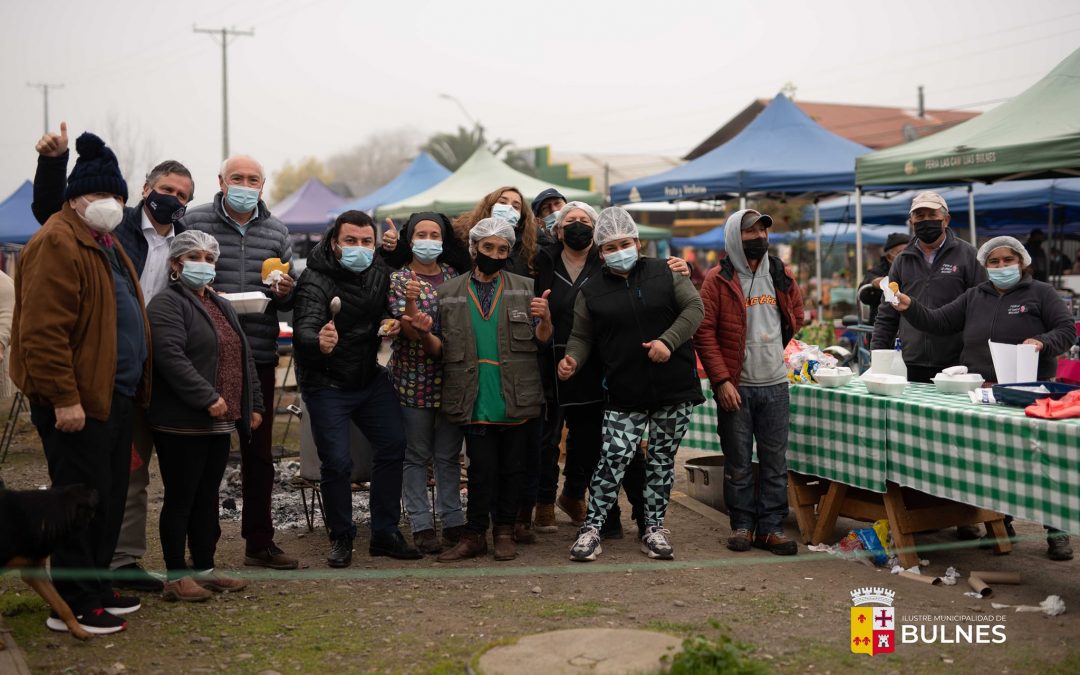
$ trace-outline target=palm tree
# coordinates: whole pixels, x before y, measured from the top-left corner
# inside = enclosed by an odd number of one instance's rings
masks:
[[[439,133],[432,136],[422,148],[441,164],[451,171],[456,171],[479,148],[485,146],[496,156],[512,144],[510,140],[500,139],[490,142],[485,140],[483,127],[478,123],[472,130],[468,129],[462,126],[458,127],[456,133]]]

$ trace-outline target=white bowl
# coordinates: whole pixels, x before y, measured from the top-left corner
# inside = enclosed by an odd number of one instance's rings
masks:
[[[854,376],[853,372],[832,374],[822,373],[817,373],[814,377],[821,387],[832,388],[844,386],[850,382]]]
[[[254,291],[255,292],[233,293],[222,293],[218,295],[223,298],[229,301],[237,314],[254,314],[264,312],[271,299],[262,292]]]
[[[980,387],[984,383],[984,378],[980,375],[976,373],[971,373],[953,376],[949,376],[939,372],[932,380],[940,393],[959,394],[966,393]]]
[[[867,389],[871,394],[887,396],[899,396],[903,394],[908,385],[908,381],[901,376],[884,374],[866,374],[861,378]]]

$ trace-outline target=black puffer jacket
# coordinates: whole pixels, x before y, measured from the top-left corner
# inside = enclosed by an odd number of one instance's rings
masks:
[[[546,398],[554,401],[559,405],[576,405],[604,401],[602,363],[600,358],[591,358],[567,381],[558,380],[556,370],[558,362],[565,356],[566,346],[572,331],[574,320],[574,305],[580,288],[591,276],[601,274],[602,263],[595,245],[589,252],[584,267],[575,281],[571,281],[562,260],[563,243],[557,242],[538,251],[534,264],[536,270],[535,293],[540,297],[546,290],[552,290],[548,299],[554,330],[552,342],[540,348],[541,372]]]
[[[342,389],[357,389],[365,387],[377,375],[386,371],[376,362],[381,339],[377,334],[382,319],[388,317],[387,302],[391,270],[378,255],[370,267],[362,273],[355,273],[343,268],[330,249],[330,232],[314,247],[308,259],[308,264],[297,285],[294,313],[294,346],[299,382],[302,389],[326,387]],[[336,347],[330,354],[323,354],[319,348],[318,334],[331,317],[329,307],[331,299],[336,296],[341,299],[341,309],[335,320],[339,340]]]
[[[205,232],[215,237],[222,252],[216,266],[217,274],[213,288],[220,293],[265,292],[271,299],[265,311],[258,314],[241,314],[240,319],[257,365],[277,364],[277,340],[279,333],[277,312],[291,310],[296,290],[283,298],[273,295],[268,287],[262,283],[262,266],[265,259],[276,258],[288,264],[292,257],[292,246],[286,226],[271,214],[261,199],[258,204],[258,216],[251,220],[242,234],[225,212],[222,203],[223,194],[219,191],[212,203],[190,208],[180,222],[181,227]]]

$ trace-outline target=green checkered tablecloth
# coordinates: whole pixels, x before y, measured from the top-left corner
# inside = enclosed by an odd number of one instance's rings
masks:
[[[881,493],[886,492],[888,400],[868,393],[861,381],[856,380],[841,388],[826,388],[810,384],[791,385],[789,450],[787,458],[789,470],[842,482],[848,485]]]
[[[716,430],[717,426],[716,403],[707,379],[702,379],[701,384],[703,393],[706,398],[705,402],[695,407],[687,432],[679,447],[687,448],[701,451],[716,452],[722,452]]]
[[[933,385],[911,384],[903,397],[889,399],[888,440],[888,477],[890,481],[940,497],[1009,514],[1080,535],[1080,420],[1047,420],[1027,417],[1022,409],[1005,406],[972,404],[966,395],[940,394]]]

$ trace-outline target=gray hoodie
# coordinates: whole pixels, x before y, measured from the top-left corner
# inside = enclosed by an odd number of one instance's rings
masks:
[[[740,384],[744,386],[769,386],[787,382],[783,355],[784,347],[781,336],[781,314],[777,305],[775,287],[769,271],[769,255],[762,258],[755,272],[751,272],[742,247],[741,226],[742,219],[747,210],[740,210],[730,215],[725,224],[725,250],[736,271],[747,303],[746,348]]]

